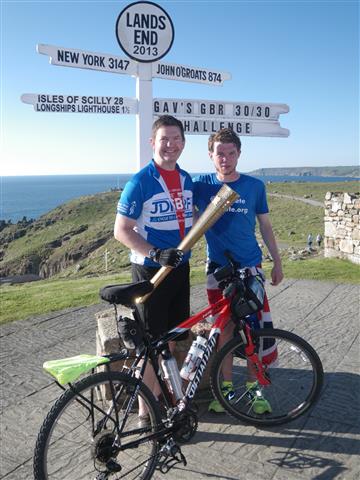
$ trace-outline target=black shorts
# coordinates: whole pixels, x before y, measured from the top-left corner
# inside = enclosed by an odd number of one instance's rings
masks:
[[[171,271],[153,292],[144,304],[137,305],[137,309],[146,329],[153,338],[157,338],[179,324],[190,316],[190,294],[189,263],[187,262]],[[136,264],[132,264],[132,279],[134,282],[144,280],[150,280],[156,273],[160,269]],[[177,337],[175,341],[187,339],[188,331]]]

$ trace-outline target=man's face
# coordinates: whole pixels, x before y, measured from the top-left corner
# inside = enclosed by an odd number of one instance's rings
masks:
[[[174,165],[180,156],[184,148],[185,142],[182,138],[180,129],[176,126],[163,126],[158,129],[156,133],[155,139],[151,139],[151,144],[153,148],[154,152],[154,158],[160,166],[165,165]]]
[[[232,175],[236,172],[236,168],[238,160],[240,156],[240,152],[234,143],[227,143],[215,142],[213,152],[209,152],[209,157],[213,160],[216,172],[222,176],[228,177]]]

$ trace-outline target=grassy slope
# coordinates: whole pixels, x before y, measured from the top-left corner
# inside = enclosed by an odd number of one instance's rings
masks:
[[[360,186],[359,181],[348,181],[346,182],[315,183],[309,182],[297,182],[275,183],[268,183],[266,186],[268,193],[276,193],[296,196],[301,197],[305,195],[311,196],[312,199],[323,202],[326,192],[330,191],[333,192],[343,192],[352,193],[359,192]]]
[[[26,253],[43,250],[43,244],[60,237],[84,224],[88,225],[88,229],[72,238],[56,249],[54,255],[61,255],[102,236],[108,236],[109,240],[85,259],[78,262],[80,269],[70,266],[52,279],[20,285],[1,286],[1,304],[0,323],[66,308],[98,303],[98,288],[109,283],[121,283],[129,280],[129,268],[128,251],[112,238],[115,205],[119,193],[112,192],[104,194],[86,197],[70,202],[41,218],[40,223],[55,217],[57,222],[41,230],[31,229],[28,235],[10,243],[7,252],[11,260],[18,259]],[[298,248],[305,248],[307,235],[310,231],[314,234],[323,231],[323,209],[295,201],[269,197],[270,213],[275,233],[280,245]],[[359,270],[357,266],[343,260],[325,259],[318,257],[296,262],[289,261],[283,249],[285,275],[289,278],[304,278],[359,283]],[[315,184],[301,183],[269,184],[267,188],[269,192],[275,192],[302,197],[311,194],[314,199],[323,200],[327,190],[355,192],[359,186],[357,182],[347,182],[339,184]],[[204,282],[205,244],[202,238],[193,250],[192,265],[192,284]],[[108,250],[108,272],[105,271],[104,252]],[[265,261],[265,268],[268,272],[272,266]]]
[[[311,232],[316,235],[318,232],[323,234],[324,228],[324,220],[323,222],[324,210],[322,207],[313,206],[294,200],[286,200],[276,197],[269,197],[268,201],[270,210],[271,219],[275,236],[280,244],[282,243],[299,248],[305,247],[308,234]]]
[[[118,258],[117,267],[121,267],[129,264],[127,250],[113,239],[113,225],[115,217],[115,208],[119,193],[114,191],[102,194],[81,197],[57,208],[38,219],[28,231],[26,235],[9,243],[8,247],[5,251],[5,256],[1,264],[4,265],[13,263],[16,267],[25,257],[34,256],[45,257],[50,265],[54,265],[58,261],[75,252],[79,252],[90,244],[103,239],[105,243],[99,248],[90,253],[87,258],[74,261],[74,265],[63,272],[63,276],[72,276],[75,266],[80,265],[84,274],[98,271],[93,261],[95,257],[95,262],[100,264],[99,259],[104,265],[104,253],[106,249],[110,252],[110,259]],[[87,230],[75,235],[69,235],[69,239],[63,240],[61,246],[54,249],[45,247],[48,243],[66,237],[68,233],[76,230],[85,225]],[[56,221],[45,228],[46,222]],[[93,264],[94,268],[87,269],[88,264]],[[16,229],[15,225],[11,228]]]

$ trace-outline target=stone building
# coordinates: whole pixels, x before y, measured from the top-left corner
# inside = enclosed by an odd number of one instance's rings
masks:
[[[359,224],[360,204],[360,193],[351,194],[342,192],[327,192],[325,199],[325,214],[324,221],[325,225],[324,238],[324,253],[325,257],[335,257],[347,259],[356,264],[360,264],[360,228]]]

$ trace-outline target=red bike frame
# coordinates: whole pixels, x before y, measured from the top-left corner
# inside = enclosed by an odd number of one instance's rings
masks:
[[[218,338],[226,326],[231,320],[231,312],[230,308],[231,298],[223,298],[212,305],[207,307],[180,323],[179,325],[168,332],[158,340],[154,342],[158,348],[164,344],[174,339],[180,334],[185,332],[198,323],[205,320],[211,316],[218,315],[211,329],[206,348],[200,363],[197,368],[193,380],[188,383],[185,396],[189,400],[193,398],[201,380],[209,359],[217,343]],[[244,331],[246,338],[243,338],[245,345],[245,353],[249,362],[251,362],[251,366],[255,373],[258,381],[261,385],[267,385],[271,383],[265,374],[265,369],[255,349],[251,334],[251,327],[246,323]]]

